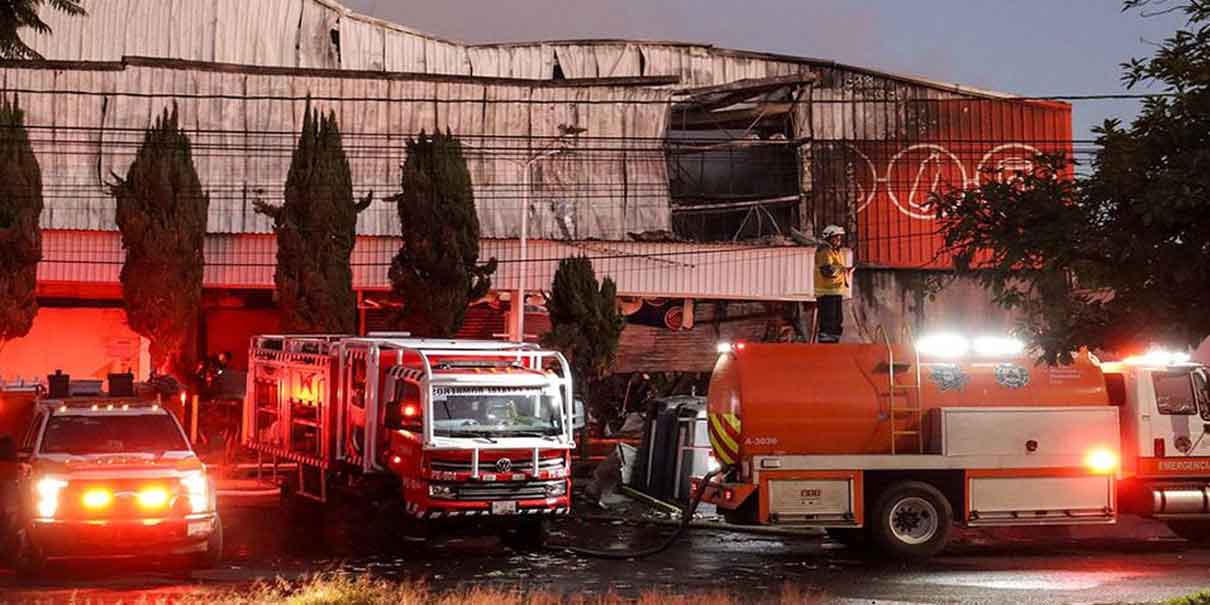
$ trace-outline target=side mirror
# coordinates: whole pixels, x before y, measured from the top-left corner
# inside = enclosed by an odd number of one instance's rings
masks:
[[[0,462],[9,463],[13,463],[18,461],[18,452],[15,440],[10,435],[0,436]]]
[[[400,409],[401,406],[396,402],[392,402],[387,404],[385,411],[384,425],[387,429],[398,430],[403,428],[403,418]]]
[[[404,415],[403,410],[404,404],[393,402],[388,404],[385,411],[384,424],[387,429],[394,430],[405,430],[415,432],[422,432],[423,426],[418,416],[408,417]]]
[[[572,426],[573,430],[578,431],[584,429],[587,424],[587,417],[584,406],[583,401],[577,398],[573,400],[572,413]]]

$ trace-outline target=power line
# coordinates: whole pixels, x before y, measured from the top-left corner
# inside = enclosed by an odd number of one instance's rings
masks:
[[[104,91],[64,88],[52,89],[23,87],[2,89],[2,93],[24,95],[73,95],[87,97],[113,97],[145,99],[204,100],[228,100],[250,102],[275,101],[297,103],[313,102],[372,103],[418,103],[538,105],[628,105],[693,106],[674,99],[674,91],[666,91],[661,99],[596,99],[580,97],[556,98],[541,98],[527,97],[507,98],[479,96],[474,97],[400,96],[349,96],[304,94],[294,95],[245,93],[241,94],[184,92]],[[1134,93],[1124,92],[1033,95],[999,95],[993,98],[966,98],[940,99],[897,94],[884,88],[871,88],[864,91],[883,98],[854,98],[850,99],[816,98],[800,101],[801,104],[825,104],[931,102],[940,104],[1052,101],[1138,100],[1180,96],[1177,92]],[[854,89],[850,94],[858,94],[863,89]],[[480,84],[475,86],[486,90],[489,86]]]

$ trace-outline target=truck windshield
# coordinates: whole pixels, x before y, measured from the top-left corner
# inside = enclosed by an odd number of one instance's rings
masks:
[[[1210,385],[1207,381],[1205,369],[1198,369],[1193,374],[1194,388],[1198,401],[1198,408],[1202,419],[1206,421],[1210,421]]]
[[[1160,414],[1169,415],[1192,415],[1197,413],[1197,400],[1193,385],[1193,381],[1189,372],[1156,372],[1153,376],[1153,381],[1157,406]]]
[[[482,435],[502,437],[515,436],[552,436],[562,434],[562,399],[555,393],[538,389],[511,389],[495,388],[473,389],[451,389],[438,387],[434,389],[433,408],[433,427],[436,434],[443,436],[461,436]]]
[[[171,417],[160,414],[154,415],[140,415],[54,416],[48,421],[41,447],[41,453],[82,455],[125,453],[157,453],[189,450],[182,433]]]

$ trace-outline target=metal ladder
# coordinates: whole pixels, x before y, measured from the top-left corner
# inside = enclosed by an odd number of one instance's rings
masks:
[[[909,384],[900,384],[896,382],[895,347],[885,329],[880,326],[877,331],[887,348],[887,359],[889,416],[891,427],[890,443],[891,447],[891,454],[908,453],[923,454],[924,450],[921,370],[919,352],[912,346],[915,356],[913,366],[915,381]],[[913,452],[900,452],[898,445],[900,437],[909,438],[916,444]],[[905,326],[900,339],[910,345],[913,341],[910,326]],[[899,399],[903,399],[903,405],[895,404]]]

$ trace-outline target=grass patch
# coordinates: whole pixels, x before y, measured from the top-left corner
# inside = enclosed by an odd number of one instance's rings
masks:
[[[1205,590],[1197,593],[1172,599],[1165,602],[1165,605],[1210,605],[1210,590]]]
[[[704,603],[715,605],[798,605],[825,602],[818,596],[787,585],[778,595],[763,600],[721,591],[715,591],[686,595],[669,595],[654,591],[645,592],[634,598],[611,594],[597,596],[577,595],[563,595],[549,592],[500,589],[476,586],[458,590],[433,590],[422,584],[405,584],[363,576],[356,577],[337,573],[324,573],[295,582],[281,580],[257,584],[251,589],[227,591],[184,597],[179,605],[476,605],[700,605]]]

